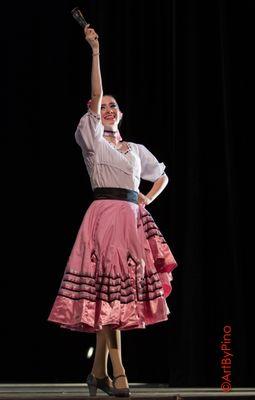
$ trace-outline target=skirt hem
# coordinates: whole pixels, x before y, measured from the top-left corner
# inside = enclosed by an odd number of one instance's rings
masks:
[[[88,333],[94,333],[98,332],[102,330],[103,326],[111,326],[111,328],[115,330],[116,329],[123,331],[125,331],[137,329],[146,329],[148,326],[163,322],[168,320],[169,318],[170,312],[169,312],[166,317],[163,318],[158,320],[139,324],[140,325],[128,326],[122,326],[117,323],[109,323],[103,324],[101,325],[97,328],[90,326],[85,323],[80,323],[76,325],[69,325],[59,321],[58,320],[48,319],[48,322],[50,322],[54,324],[59,326],[60,328],[69,330],[74,331]]]

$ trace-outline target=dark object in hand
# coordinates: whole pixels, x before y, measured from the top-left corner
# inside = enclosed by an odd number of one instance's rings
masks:
[[[87,23],[78,7],[75,7],[71,12],[74,19],[84,28],[85,28],[88,23]]]

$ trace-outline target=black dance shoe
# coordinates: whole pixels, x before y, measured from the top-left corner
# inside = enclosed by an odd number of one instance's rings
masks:
[[[115,391],[114,388],[109,385],[109,378],[110,377],[106,376],[103,378],[96,378],[91,372],[87,377],[86,382],[88,386],[90,396],[96,396],[97,392],[97,389],[99,389],[103,391],[109,395],[109,396],[113,396],[115,395]]]
[[[119,375],[115,377],[113,377],[113,378],[114,395],[117,397],[130,397],[131,394],[129,388],[116,388],[115,384],[116,380],[120,377],[126,377],[126,375]]]

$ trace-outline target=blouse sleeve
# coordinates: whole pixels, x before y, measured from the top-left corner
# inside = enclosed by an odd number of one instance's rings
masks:
[[[101,123],[101,119],[100,115],[96,113],[89,109],[87,113],[83,115],[79,122],[79,123],[75,132],[75,138],[77,143],[86,151],[90,151],[95,152],[95,143],[102,138],[103,134],[103,127]]]
[[[140,144],[138,144],[139,154],[141,162],[141,178],[148,181],[154,182],[163,174],[166,167],[166,165],[162,162],[160,163],[157,159],[144,145]]]

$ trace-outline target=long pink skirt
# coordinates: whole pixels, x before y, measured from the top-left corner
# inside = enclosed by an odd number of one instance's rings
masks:
[[[63,328],[85,332],[95,332],[101,330],[103,325],[109,325],[114,329],[126,330],[140,328],[144,328],[148,325],[167,320],[170,312],[165,298],[171,293],[172,270],[178,266],[163,236],[151,215],[144,206],[122,200],[102,199],[104,200],[94,200],[87,209],[68,260],[60,286],[48,320],[58,324]]]

